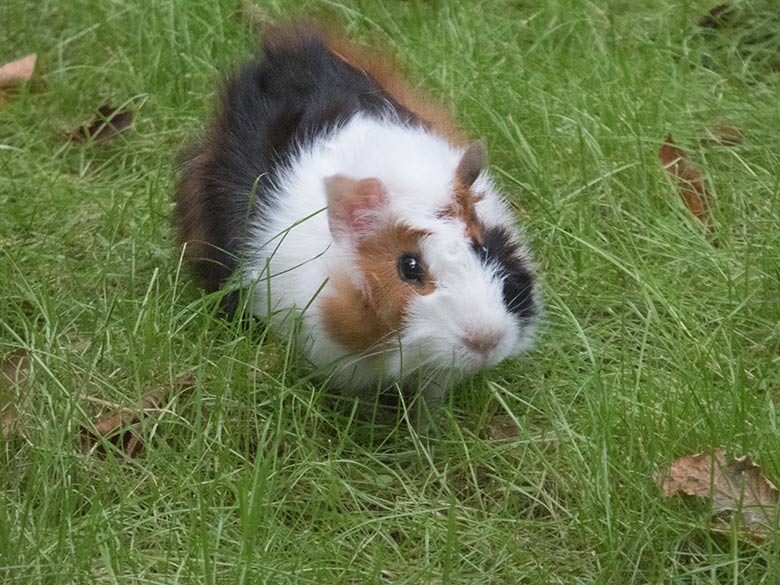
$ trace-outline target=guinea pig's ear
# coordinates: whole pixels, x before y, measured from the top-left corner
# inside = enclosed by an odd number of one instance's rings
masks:
[[[336,240],[344,237],[358,239],[373,233],[378,223],[378,212],[387,204],[387,192],[385,187],[379,179],[369,178],[357,180],[340,175],[335,175],[325,179],[325,184],[328,206],[328,216],[330,231]]]
[[[485,157],[485,149],[483,140],[479,140],[470,143],[463,154],[455,172],[455,176],[458,183],[465,188],[471,187],[478,177],[481,172],[484,165]]]

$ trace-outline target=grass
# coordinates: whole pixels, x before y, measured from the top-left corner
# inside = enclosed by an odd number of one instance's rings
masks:
[[[752,2],[740,26],[704,32],[695,24],[716,2],[550,1],[269,0],[262,5],[273,18],[324,12],[361,41],[388,44],[411,74],[445,102],[455,104],[462,126],[489,143],[491,168],[520,210],[544,272],[548,316],[536,350],[458,387],[436,433],[424,437],[405,427],[387,430],[350,417],[306,377],[284,345],[258,323],[245,327],[215,318],[215,299],[204,298],[182,268],[170,227],[175,153],[202,129],[220,75],[254,50],[253,32],[234,15],[238,2],[80,0],[28,2],[7,0],[0,7],[0,63],[37,50],[43,78],[0,105],[0,356],[24,347],[32,358],[32,387],[25,413],[26,438],[0,439],[0,573],[6,583],[653,583],[777,583],[780,577],[780,532],[760,546],[710,532],[708,507],[662,499],[652,474],[682,455],[719,446],[755,458],[769,477],[780,481],[778,402],[780,395],[780,80],[773,3]],[[192,392],[171,399],[163,416],[146,420],[147,443],[141,457],[129,460],[111,448],[104,459],[78,454],[78,429],[104,410],[84,396],[125,405],[190,373],[196,381]],[[656,156],[668,132],[690,153],[712,184],[717,245],[685,208]],[[133,131],[108,144],[68,143],[61,138],[104,103],[127,104],[138,112]],[[717,124],[733,124],[746,138],[736,148],[700,144],[699,138]]]

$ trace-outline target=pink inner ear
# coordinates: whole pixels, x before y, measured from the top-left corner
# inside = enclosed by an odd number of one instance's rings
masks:
[[[385,204],[387,200],[387,192],[380,179],[372,178],[357,180],[339,175],[335,175],[325,179],[328,204],[328,216],[331,233],[337,238],[343,236],[360,237],[372,233],[377,223],[377,213]]]

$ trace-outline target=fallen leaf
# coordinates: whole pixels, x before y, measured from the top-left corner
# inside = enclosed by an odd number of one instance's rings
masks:
[[[727,23],[731,15],[732,7],[727,3],[723,3],[713,8],[703,17],[699,20],[698,25],[701,27],[706,28],[719,29]]]
[[[5,64],[0,67],[0,89],[5,89],[18,87],[29,80],[32,76],[34,72],[37,59],[37,54],[33,53],[22,58]]]
[[[0,404],[0,436],[6,438],[12,435],[25,436],[25,431],[22,419],[22,405],[28,399],[31,362],[26,349],[17,349],[4,359],[0,366]]]
[[[687,153],[676,145],[671,135],[668,135],[664,144],[659,151],[659,157],[666,171],[675,179],[681,196],[687,208],[712,232],[713,228],[712,218],[710,212],[711,196],[700,171],[693,164],[689,162]]]
[[[718,124],[707,130],[707,136],[701,139],[701,144],[711,144],[730,147],[737,146],[744,142],[744,137],[741,131],[734,126],[726,124]]]
[[[102,440],[106,440],[121,449],[123,453],[129,457],[135,457],[139,455],[144,445],[144,438],[141,433],[141,422],[143,418],[156,414],[161,414],[163,405],[174,395],[185,393],[192,388],[194,381],[191,376],[187,376],[173,384],[150,392],[144,395],[139,406],[135,408],[119,407],[99,417],[90,429],[82,425],[81,431],[80,446],[82,454],[104,454]],[[94,399],[96,403],[107,404],[102,401]]]
[[[725,513],[727,517],[737,513],[741,533],[756,542],[763,542],[769,534],[772,527],[776,527],[780,516],[780,493],[775,485],[764,476],[760,467],[748,457],[728,459],[721,448],[711,452],[702,452],[678,459],[663,473],[655,477],[667,498],[678,494],[709,499],[716,518],[712,530],[716,532],[730,531],[728,520],[720,516]]]
[[[27,351],[23,349],[18,349],[13,352],[3,361],[1,370],[4,382],[8,384],[17,385],[23,383],[29,375],[31,364]]]
[[[92,122],[86,123],[77,129],[67,134],[68,139],[75,141],[85,141],[91,139],[98,141],[107,141],[116,137],[126,132],[130,127],[134,119],[134,114],[132,110],[120,110],[112,106],[104,105],[98,109],[98,116]]]

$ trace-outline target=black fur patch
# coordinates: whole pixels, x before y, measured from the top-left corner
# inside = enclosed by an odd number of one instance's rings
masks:
[[[265,213],[268,194],[280,172],[302,146],[306,146],[323,133],[347,121],[358,113],[377,115],[395,114],[401,122],[421,124],[414,114],[395,101],[372,77],[350,65],[330,51],[321,37],[314,33],[299,30],[296,34],[269,41],[263,47],[263,55],[245,65],[227,81],[223,89],[216,120],[205,141],[192,149],[183,164],[183,185],[196,190],[204,211],[200,218],[208,246],[207,257],[194,263],[209,290],[216,290],[224,284],[238,266],[250,221]],[[191,204],[186,197],[179,197],[178,217],[186,216],[182,206]]]
[[[482,242],[473,241],[472,246],[483,263],[498,265],[504,278],[503,299],[509,311],[518,317],[529,319],[534,317],[537,312],[533,296],[534,278],[520,257],[518,246],[511,238],[505,229],[501,227],[492,227],[486,231]]]

